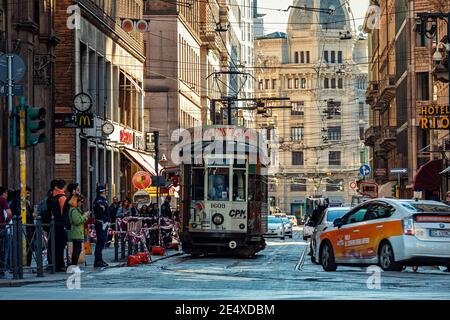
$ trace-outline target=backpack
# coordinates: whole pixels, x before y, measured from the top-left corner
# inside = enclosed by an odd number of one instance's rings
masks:
[[[46,196],[45,198],[41,200],[41,201],[38,205],[37,213],[41,218],[42,223],[46,224],[50,223],[51,219],[51,211],[49,208],[49,204],[51,196]]]
[[[68,197],[65,202],[64,205],[63,209],[63,213],[64,227],[66,231],[70,231],[71,229],[71,224],[69,210],[70,212],[70,207],[69,203],[71,199],[71,197]]]

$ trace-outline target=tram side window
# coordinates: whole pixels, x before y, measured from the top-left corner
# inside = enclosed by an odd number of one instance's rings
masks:
[[[246,181],[245,170],[236,170],[235,168],[233,175],[233,201],[246,201],[246,193],[245,195],[246,189],[246,184],[245,186]]]
[[[192,172],[192,200],[204,200],[204,180],[205,172],[203,168],[199,169],[193,169]]]
[[[208,200],[219,201],[229,201],[229,168],[210,168],[208,171]]]

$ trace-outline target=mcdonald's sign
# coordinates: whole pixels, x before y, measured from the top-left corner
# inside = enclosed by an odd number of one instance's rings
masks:
[[[78,128],[94,128],[94,115],[91,113],[78,113],[76,119],[76,123]]]

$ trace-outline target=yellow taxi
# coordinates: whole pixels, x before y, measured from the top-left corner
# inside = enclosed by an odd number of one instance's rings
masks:
[[[319,262],[325,271],[335,271],[338,265],[367,265],[378,264],[384,271],[400,271],[405,266],[435,265],[450,266],[450,207],[440,202],[421,200],[408,200],[386,199],[373,199],[361,204],[351,210],[341,218],[334,221],[333,225],[327,228],[320,237]]]

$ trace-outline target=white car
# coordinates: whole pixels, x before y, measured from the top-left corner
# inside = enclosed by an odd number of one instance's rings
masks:
[[[285,235],[289,237],[291,240],[293,237],[293,227],[291,222],[289,218],[287,217],[281,217],[282,220],[284,224],[285,230]]]
[[[282,219],[281,217],[269,216],[268,219],[268,230],[265,236],[273,236],[278,237],[283,240],[285,239],[285,224]]]
[[[310,245],[311,251],[310,250],[311,256],[311,261],[315,264],[318,259],[318,253],[320,246],[320,235],[329,228],[333,226],[333,222],[338,218],[340,218],[346,214],[352,208],[348,207],[332,207],[326,209],[321,216],[318,221],[319,221],[311,237],[311,241]]]

